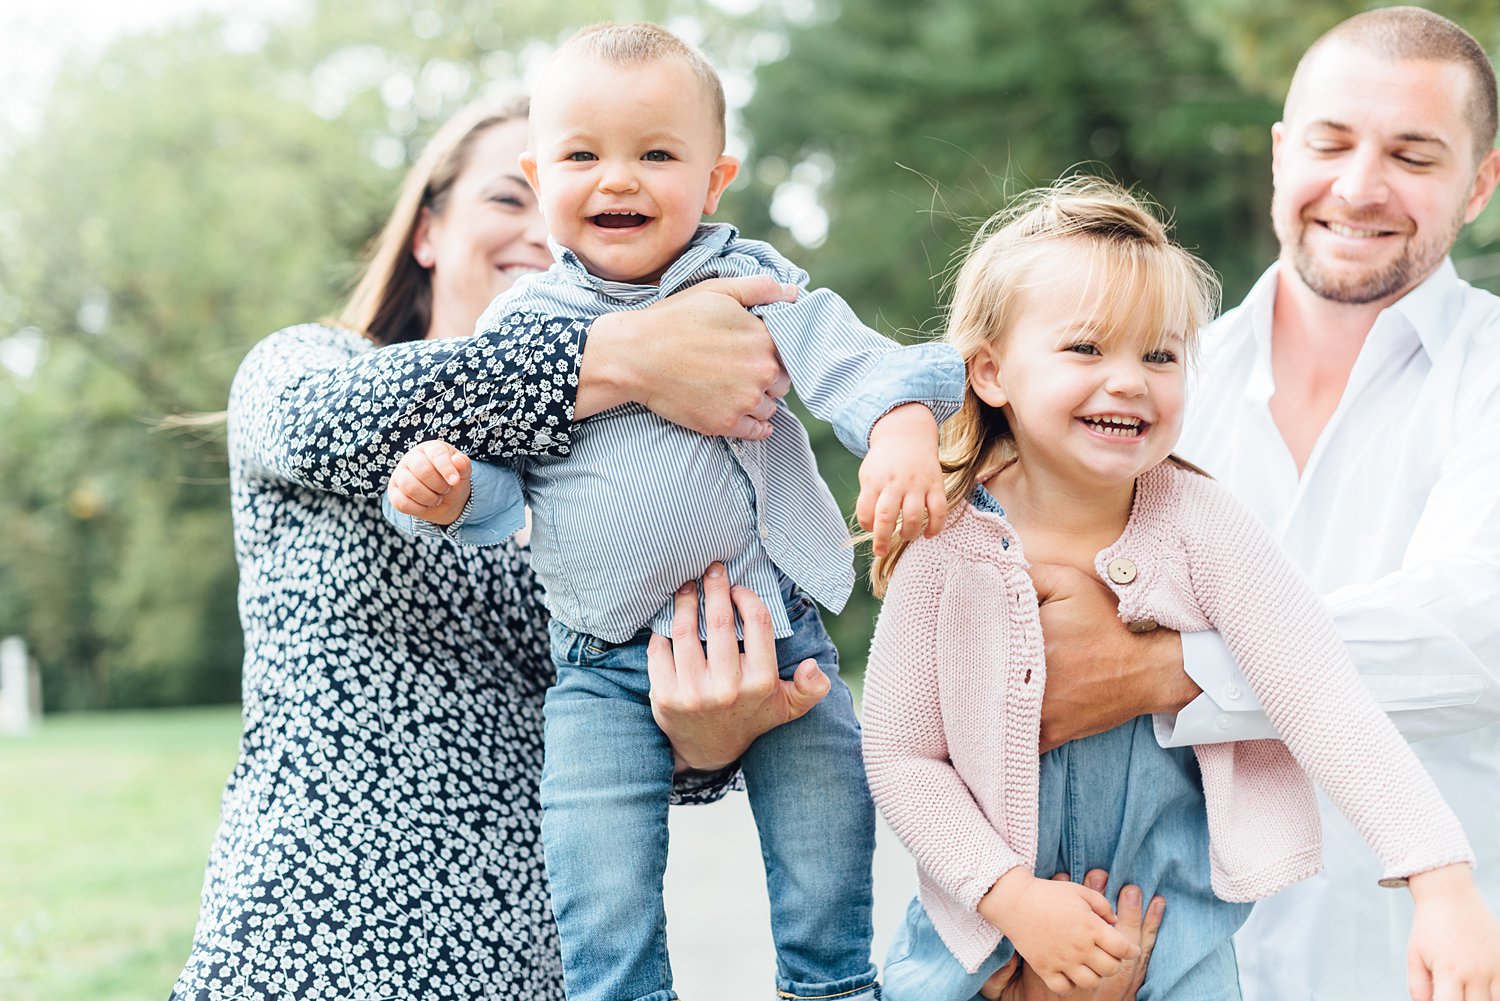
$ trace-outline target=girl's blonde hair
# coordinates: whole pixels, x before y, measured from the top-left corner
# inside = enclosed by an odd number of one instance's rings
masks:
[[[1034,294],[1064,295],[1090,313],[1091,325],[1103,341],[1127,339],[1153,345],[1180,337],[1180,353],[1192,358],[1199,329],[1218,313],[1219,281],[1210,267],[1170,239],[1167,227],[1149,204],[1113,182],[1089,176],[1076,176],[1025,193],[982,225],[971,242],[954,284],[944,337],[968,363],[987,345],[1000,345]],[[1014,439],[1003,411],[985,404],[968,385],[960,411],[942,426],[939,454],[950,512],[968,503],[981,472],[992,472],[1015,459]],[[908,544],[896,537],[886,555],[875,560],[871,572],[873,591],[882,597],[895,566]]]
[[[363,334],[380,346],[426,338],[432,318],[431,273],[414,259],[411,248],[424,210],[437,217],[445,211],[453,185],[469,165],[475,143],[489,128],[528,117],[529,102],[519,95],[498,103],[477,102],[461,110],[438,130],[408,172],[386,224],[371,245],[362,276],[336,321],[342,326]]]

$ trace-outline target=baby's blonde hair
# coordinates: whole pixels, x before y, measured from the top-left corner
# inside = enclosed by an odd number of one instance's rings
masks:
[[[569,38],[557,52],[557,57],[582,56],[615,66],[622,66],[676,59],[686,64],[698,79],[709,102],[721,149],[725,140],[726,100],[721,79],[712,64],[700,50],[661,26],[650,22],[601,23],[582,28]]]
[[[1216,315],[1219,302],[1219,279],[1205,263],[1169,239],[1168,228],[1149,204],[1115,183],[1089,176],[1072,176],[1049,186],[1028,191],[986,222],[974,236],[954,284],[944,337],[968,363],[986,346],[1001,344],[1035,293],[1064,294],[1082,308],[1092,308],[1096,336],[1108,343],[1126,338],[1152,345],[1180,337],[1182,354],[1192,358],[1199,329]],[[993,470],[1015,458],[1015,443],[1003,411],[985,404],[968,385],[960,411],[943,425],[939,453],[950,511],[968,503],[981,471]],[[886,555],[875,560],[871,572],[873,590],[881,597],[906,544],[897,537]]]

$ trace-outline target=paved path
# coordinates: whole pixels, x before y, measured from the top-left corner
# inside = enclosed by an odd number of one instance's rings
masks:
[[[684,1001],[770,1001],[774,996],[774,956],[769,929],[769,914],[758,840],[746,797],[741,792],[711,806],[673,809],[670,814],[671,846],[666,882],[668,932],[676,989]],[[875,861],[875,962],[879,964],[916,886],[912,862],[888,828],[879,823]]]

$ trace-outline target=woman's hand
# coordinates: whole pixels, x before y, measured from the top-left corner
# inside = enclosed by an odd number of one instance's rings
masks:
[[[795,300],[798,289],[764,276],[709,280],[666,298],[644,310],[615,312],[597,318],[590,327],[580,368],[575,417],[579,420],[624,402],[638,402],[665,419],[702,434],[759,440],[770,436],[769,420],[791,384],[763,322],[745,310],[748,306]]]
[[[715,563],[708,568],[703,581],[708,628],[707,651],[699,641],[697,584],[689,582],[676,592],[672,640],[653,634],[648,647],[650,696],[654,718],[672,743],[679,770],[717,771],[735,762],[759,735],[803,715],[829,692],[830,681],[812,658],[801,663],[791,681],[780,680],[770,614],[758,596],[748,588],[730,588],[723,565]],[[744,654],[740,652],[735,629],[736,611],[744,627]]]

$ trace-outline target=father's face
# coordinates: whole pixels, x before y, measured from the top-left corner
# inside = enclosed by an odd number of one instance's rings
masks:
[[[1273,222],[1284,260],[1316,295],[1336,302],[1389,304],[1431,274],[1449,252],[1463,224],[1478,215],[1493,188],[1497,154],[1488,156],[1476,182],[1472,135],[1463,112],[1471,81],[1461,65],[1430,61],[1391,61],[1346,44],[1325,45],[1302,69],[1285,121],[1273,127]]]

